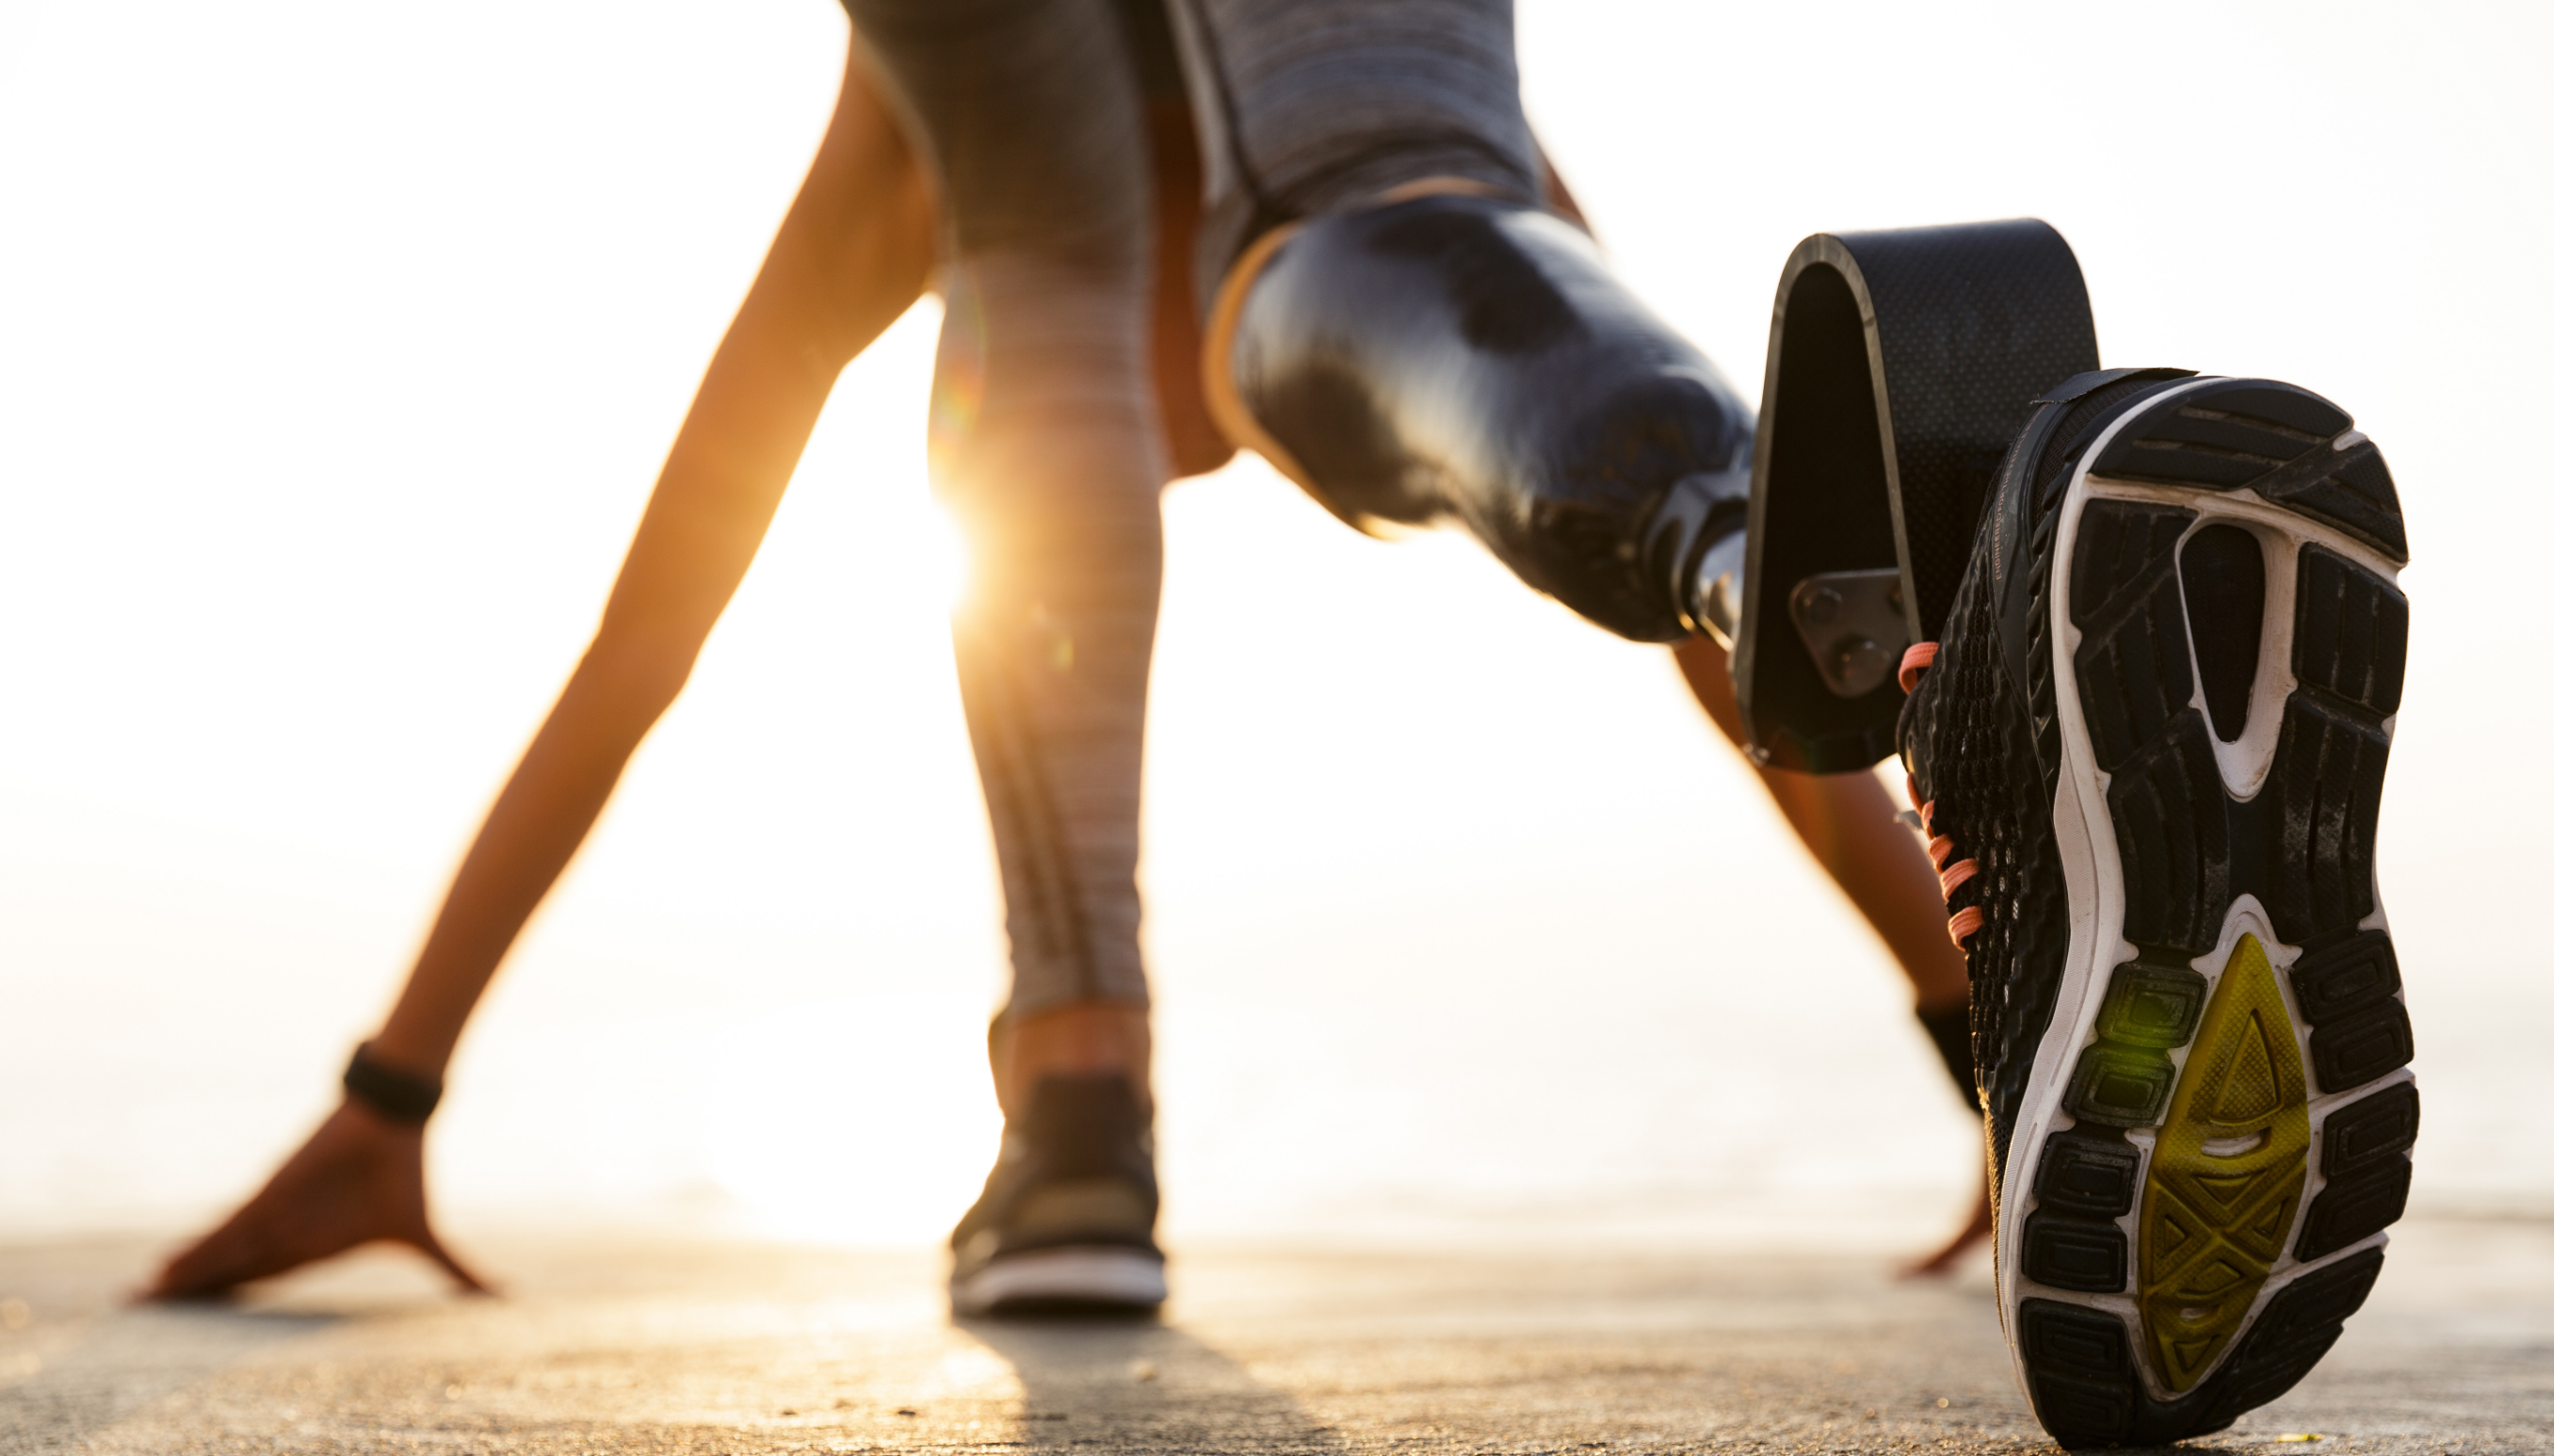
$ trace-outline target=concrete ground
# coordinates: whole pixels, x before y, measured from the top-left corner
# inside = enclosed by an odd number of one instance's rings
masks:
[[[948,1321],[932,1256],[557,1235],[468,1240],[512,1291],[501,1299],[449,1299],[404,1258],[370,1254],[300,1276],[235,1307],[127,1309],[117,1296],[145,1272],[153,1249],[139,1240],[0,1248],[0,1452],[712,1453],[1030,1450],[1369,1453],[1993,1452],[2049,1450],[2017,1395],[1980,1272],[1944,1284],[1901,1284],[1878,1260],[1716,1251],[1365,1252],[1207,1247],[1181,1251],[1173,1309],[1160,1324]],[[2432,1220],[2400,1228],[2385,1277],[2339,1347],[2296,1392],[2189,1451],[2554,1452],[2554,1222]]]

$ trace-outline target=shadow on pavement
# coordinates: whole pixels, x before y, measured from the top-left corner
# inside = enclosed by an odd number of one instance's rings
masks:
[[[1022,1393],[1018,1439],[1031,1450],[1100,1444],[1120,1448],[1304,1451],[1343,1449],[1337,1433],[1318,1423],[1287,1395],[1253,1378],[1240,1364],[1174,1326],[1148,1319],[1053,1316],[964,1319],[957,1324],[1014,1368]]]

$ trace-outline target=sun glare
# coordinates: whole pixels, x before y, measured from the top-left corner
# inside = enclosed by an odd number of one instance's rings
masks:
[[[964,535],[945,509],[934,503],[926,510],[926,528],[917,533],[912,568],[918,580],[917,585],[927,588],[932,598],[954,609],[964,601],[972,582],[972,555]]]

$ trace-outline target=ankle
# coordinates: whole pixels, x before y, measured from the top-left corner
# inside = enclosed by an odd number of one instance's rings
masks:
[[[1148,1008],[1113,1003],[1076,1003],[1013,1020],[1006,1018],[991,1047],[997,1097],[1007,1117],[1021,1116],[1038,1081],[1049,1076],[1116,1075],[1125,1079],[1148,1116],[1150,1109],[1149,1065],[1151,1048]]]

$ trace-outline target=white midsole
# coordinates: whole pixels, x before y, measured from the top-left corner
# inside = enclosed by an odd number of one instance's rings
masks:
[[[1103,1246],[1076,1246],[1037,1251],[996,1259],[971,1274],[950,1278],[951,1306],[960,1314],[980,1313],[1009,1301],[1046,1301],[1150,1307],[1163,1303],[1168,1296],[1164,1260],[1143,1250]]]
[[[2197,513],[2183,538],[2216,523],[2244,524],[2278,541],[2281,550],[2266,552],[2264,627],[2247,730],[2231,745],[2212,740],[2229,794],[2250,799],[2266,780],[2293,677],[2289,650],[2294,628],[2294,559],[2303,543],[2324,546],[2391,583],[2397,566],[2352,539],[2251,494],[2105,480],[2089,473],[2117,433],[2185,393],[2220,381],[2200,376],[2155,395],[2115,421],[2084,451],[2065,495],[2052,549],[2047,616],[2061,754],[2052,817],[2069,903],[2067,957],[2058,994],[2017,1115],[1998,1199],[1999,1313],[2008,1332],[2015,1332],[2023,1298],[2043,1298],[2107,1310],[2144,1332],[2134,1295],[2145,1178],[2137,1179],[2137,1203],[2123,1219],[2131,1247],[2130,1277],[2122,1294],[2091,1294],[2042,1286],[2021,1274],[2019,1238],[2035,1200],[2031,1188],[2047,1137],[2074,1125],[2060,1102],[2081,1050],[2089,1045],[2113,969],[2139,954],[2124,936],[2123,870],[2107,800],[2108,777],[2095,765],[2077,688],[2073,657],[2082,637],[2071,612],[2071,563],[2085,502],[2106,499],[2165,504]],[[2240,1326],[2199,1380],[2213,1376],[2272,1294],[2306,1270],[2291,1253],[2303,1210],[2322,1184],[2319,1162],[2325,1117],[2335,1108],[2412,1078],[2407,1068],[2342,1094],[2312,1097],[2308,1177],[2288,1246]],[[2242,933],[2257,936],[2272,962],[2293,1026],[2306,1025],[2285,973],[2301,952],[2273,936],[2268,915],[2252,895],[2242,895],[2230,907],[2215,948],[2191,964],[2214,987]],[[2131,1339],[2135,1362],[2149,1397],[2175,1399],[2151,1367],[2142,1337]],[[2312,1262],[2317,1268],[2386,1242],[2381,1232]],[[2030,1384],[2020,1339],[2008,1339],[2018,1381],[2029,1397]],[[2150,1156],[2152,1133],[2136,1130],[2128,1138]],[[2362,928],[2385,925],[2380,898]],[[2178,1073],[2187,1048],[2170,1052]]]

